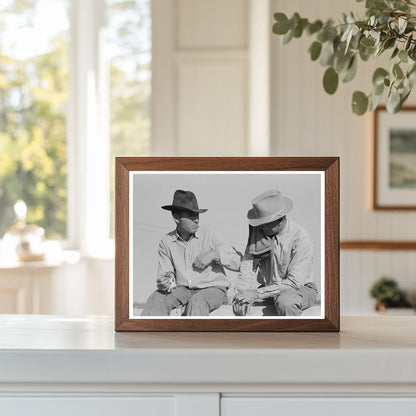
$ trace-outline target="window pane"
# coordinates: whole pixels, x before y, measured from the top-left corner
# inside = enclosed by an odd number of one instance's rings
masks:
[[[44,227],[48,238],[66,238],[67,210],[66,179],[66,110],[68,95],[69,0],[2,0],[0,7],[0,239],[14,220],[13,206],[18,199],[23,199],[28,207],[27,222],[34,223]]]
[[[144,156],[149,154],[150,134],[151,63],[151,0],[106,0],[107,36],[107,52],[110,75],[110,205],[110,235],[114,237],[114,156]]]

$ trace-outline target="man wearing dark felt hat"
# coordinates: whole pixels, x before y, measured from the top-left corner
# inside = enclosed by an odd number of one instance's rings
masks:
[[[257,196],[252,202],[252,206],[247,215],[249,226],[249,237],[236,285],[238,291],[233,300],[233,309],[236,315],[246,315],[253,303],[264,301],[274,304],[278,316],[299,316],[303,310],[313,306],[317,298],[317,288],[313,279],[313,248],[311,240],[307,232],[287,216],[293,206],[292,200],[284,196],[277,190],[269,190]]]
[[[150,295],[141,316],[167,316],[175,307],[185,307],[185,316],[205,316],[227,302],[227,290],[230,285],[225,273],[224,267],[238,272],[241,261],[241,254],[228,244],[219,238],[217,234],[199,226],[199,214],[205,213],[208,209],[200,209],[195,195],[192,191],[176,190],[171,205],[162,206],[162,209],[171,211],[176,228],[161,239],[158,249],[158,257],[157,290]]]

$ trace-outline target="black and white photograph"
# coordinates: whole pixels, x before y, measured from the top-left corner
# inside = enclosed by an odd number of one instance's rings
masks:
[[[317,171],[253,172],[162,172],[130,171],[129,176],[130,225],[129,310],[130,319],[216,319],[257,319],[315,319],[324,318],[325,293],[324,248],[325,217],[324,212],[324,173]]]

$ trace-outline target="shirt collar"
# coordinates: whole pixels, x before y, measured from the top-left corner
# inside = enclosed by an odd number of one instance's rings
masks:
[[[180,236],[177,230],[178,229],[175,229],[172,236],[173,241],[176,242],[177,240],[184,241]],[[191,236],[191,240],[194,236],[196,238],[200,238],[200,228],[198,228],[198,229],[195,233],[195,234]]]
[[[289,218],[287,216],[286,219],[286,224],[284,228],[279,233],[274,236],[276,237],[280,237],[288,233],[290,228],[290,222],[291,222]]]

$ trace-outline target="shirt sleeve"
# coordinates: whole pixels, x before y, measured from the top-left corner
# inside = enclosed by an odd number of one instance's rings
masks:
[[[243,258],[241,264],[240,271],[236,283],[236,289],[239,291],[250,289],[257,289],[258,285],[257,278],[257,273],[253,269],[253,256],[246,253]]]
[[[304,237],[296,241],[296,242],[292,249],[291,258],[287,271],[286,278],[282,283],[298,289],[311,280],[313,271],[313,246],[309,237]]]
[[[214,249],[219,255],[220,260],[220,264],[230,270],[239,272],[242,258],[242,254],[238,251],[230,244],[226,242],[222,239],[215,233],[213,233]]]
[[[175,272],[175,270],[171,257],[167,248],[165,244],[162,239],[159,244],[158,251],[158,270],[157,277],[159,277],[168,272]]]

